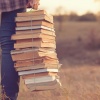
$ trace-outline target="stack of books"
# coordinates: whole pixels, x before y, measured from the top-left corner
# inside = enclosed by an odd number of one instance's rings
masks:
[[[58,60],[56,52],[56,45],[55,38],[56,38],[53,21],[53,16],[49,15],[46,11],[42,10],[37,10],[39,11],[30,12],[18,13],[16,19],[16,34],[12,35],[11,39],[14,40],[16,40],[16,42],[14,45],[15,50],[12,50],[11,52],[12,58],[15,63],[14,68],[15,66],[16,71],[18,71],[18,73],[24,80],[25,85],[32,91],[37,90],[42,90],[55,89],[56,87],[61,85],[58,74],[59,70],[59,69],[61,66],[61,65]]]

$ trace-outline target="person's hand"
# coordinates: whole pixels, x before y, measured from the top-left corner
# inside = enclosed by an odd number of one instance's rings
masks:
[[[41,0],[29,0],[28,5],[27,3],[27,8],[32,8],[36,10],[37,10],[40,3],[39,1]]]

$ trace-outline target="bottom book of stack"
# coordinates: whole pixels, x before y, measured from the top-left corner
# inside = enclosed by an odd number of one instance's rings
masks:
[[[22,77],[22,78],[24,81],[24,83],[28,89],[32,91],[37,90],[44,90],[42,91],[47,90],[54,89],[60,86],[61,86],[61,84],[59,80],[59,76],[57,75],[58,71],[58,69],[53,69],[43,68],[45,69],[41,68],[43,69],[38,69],[26,71],[21,71],[17,73]]]

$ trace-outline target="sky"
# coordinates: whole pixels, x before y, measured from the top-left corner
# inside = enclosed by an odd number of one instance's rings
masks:
[[[78,13],[80,15],[85,14],[83,13],[89,12],[98,13],[96,12],[100,11],[100,3],[95,3],[94,0],[40,0],[40,4],[39,9],[46,9],[49,13],[54,14],[57,7],[63,7],[65,10],[62,12],[68,12],[66,13],[74,12]]]

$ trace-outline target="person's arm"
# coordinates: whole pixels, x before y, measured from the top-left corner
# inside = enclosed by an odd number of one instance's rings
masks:
[[[37,10],[40,3],[39,1],[41,0],[28,0],[27,8],[32,8]]]

